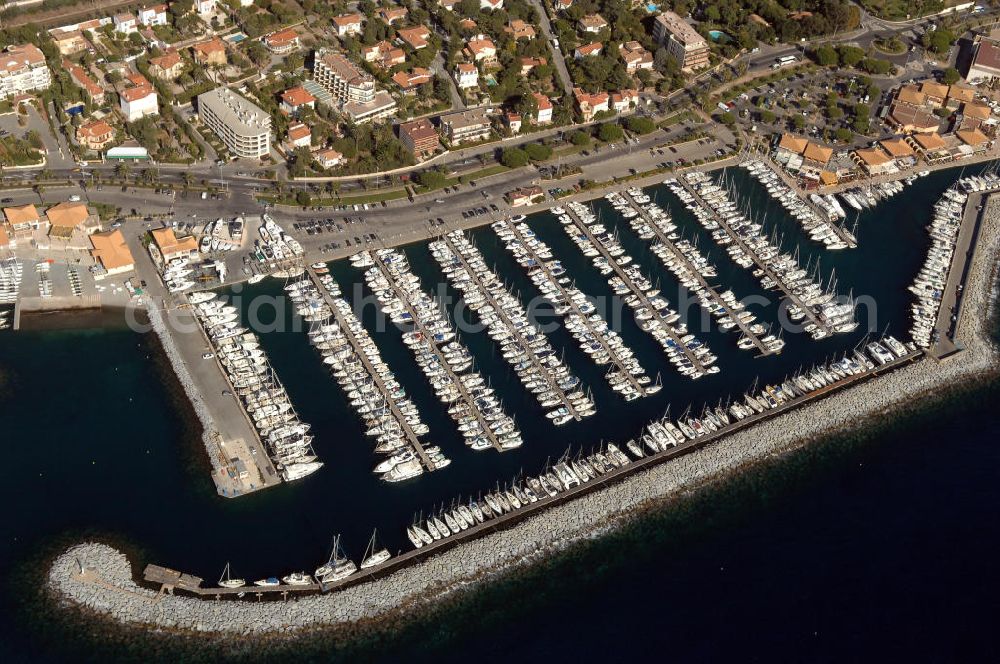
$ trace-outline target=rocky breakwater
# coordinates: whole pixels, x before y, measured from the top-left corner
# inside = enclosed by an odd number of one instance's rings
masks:
[[[147,307],[147,315],[152,329],[156,334],[178,381],[185,393],[192,408],[202,427],[202,440],[213,468],[213,478],[217,476],[222,470],[218,456],[214,435],[217,430],[212,416],[182,357],[160,308],[154,305]]]
[[[966,350],[942,362],[927,358],[845,390],[831,397],[780,415],[666,463],[642,471],[604,489],[552,507],[507,528],[464,543],[378,579],[348,587],[333,593],[272,602],[240,601],[208,601],[194,597],[159,594],[135,584],[127,556],[106,545],[94,543],[79,544],[56,559],[48,574],[48,589],[57,602],[101,614],[121,624],[196,633],[259,635],[297,634],[317,628],[351,624],[420,606],[457,590],[475,585],[575,542],[618,527],[628,518],[705,482],[794,450],[832,430],[846,430],[962,379],[967,382],[997,369],[997,352],[989,337],[987,312],[992,312],[1000,230],[1000,197],[993,197],[986,207],[976,259],[970,270],[957,335]]]

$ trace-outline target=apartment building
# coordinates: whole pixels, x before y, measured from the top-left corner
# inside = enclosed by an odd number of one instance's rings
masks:
[[[269,154],[271,145],[271,118],[266,112],[251,102],[227,88],[218,88],[198,96],[198,110],[201,121],[216,133],[233,155],[242,158],[260,158]]]
[[[659,43],[664,45],[672,59],[685,71],[690,71],[704,67],[709,64],[709,46],[707,41],[688,23],[674,12],[667,11],[657,16],[654,22],[653,37]]]
[[[374,79],[355,65],[342,54],[328,50],[322,49],[315,53],[313,79],[333,94],[342,111],[351,117],[354,122],[368,122],[392,115],[396,109],[396,103],[386,91],[377,91]]]
[[[42,51],[32,44],[10,45],[0,55],[0,99],[4,99],[34,90],[47,89],[51,83],[51,74]]]

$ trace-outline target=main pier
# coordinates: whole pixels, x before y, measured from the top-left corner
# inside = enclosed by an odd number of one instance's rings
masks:
[[[406,438],[407,443],[412,447],[424,468],[428,471],[433,471],[437,469],[424,447],[418,436],[413,430],[394,399],[390,398],[390,391],[364,351],[362,342],[353,331],[351,323],[337,304],[336,299],[332,296],[323,283],[314,268],[310,267],[305,271],[330,311],[337,325],[347,338],[355,354],[360,360],[381,394]]]
[[[566,206],[565,211],[573,221],[575,228],[583,233],[594,248],[598,251],[615,273],[629,289],[630,294],[638,298],[644,308],[657,319],[661,327],[699,374],[706,374],[707,368],[696,354],[683,341],[672,324],[666,321],[661,313],[650,300],[645,291],[637,285],[633,279],[622,267],[617,259],[611,255],[606,246],[596,237],[588,226],[570,206]]]
[[[558,395],[561,404],[577,422],[583,419],[571,400],[567,398],[567,393],[554,381],[551,373],[548,368],[543,366],[536,354],[530,350],[530,346],[519,327],[515,325],[508,315],[505,307],[498,303],[487,286],[483,283],[482,274],[470,266],[464,255],[446,233],[442,238],[451,252],[460,262],[468,274],[486,298],[496,314],[501,318],[504,324],[516,338],[519,345],[527,351],[526,355],[532,365],[535,375],[540,376],[546,383],[549,390]]]
[[[714,210],[683,177],[677,180],[694,199],[701,208],[709,213],[730,238],[753,262],[762,272],[774,282],[776,288],[804,314],[816,327],[825,331],[829,337],[833,335],[834,330],[817,315],[811,306],[806,304],[802,299],[786,287],[783,281],[769,265],[763,260],[749,246],[738,233],[736,233],[723,217]]]
[[[459,392],[462,401],[467,407],[467,411],[474,416],[488,442],[498,451],[506,451],[497,435],[475,402],[474,398],[459,375],[451,367],[445,355],[438,345],[433,342],[433,334],[426,329],[424,322],[411,304],[407,295],[399,286],[394,276],[381,257],[377,253],[373,255],[375,266],[389,284],[396,297],[410,316],[411,323],[427,342],[426,346],[435,356],[440,366],[445,372],[449,379]]]
[[[715,286],[709,284],[707,280],[668,236],[663,232],[645,209],[633,199],[629,192],[621,192],[655,234],[656,240],[670,252],[674,259],[680,262],[697,282],[712,301],[723,310],[734,322],[743,335],[751,341],[758,352],[757,358],[779,353],[781,350],[770,350],[763,342],[758,335],[751,330],[749,325],[742,321],[738,314],[721,296]]]
[[[514,223],[508,223],[507,227],[515,235],[524,251],[529,254],[536,267],[541,270],[558,290],[567,305],[580,320],[587,321],[588,317],[579,308],[564,286],[554,274],[546,261],[539,256],[526,240],[524,236]],[[650,393],[627,368],[615,349],[611,348],[602,335],[598,334],[592,334],[593,339],[599,343],[603,351],[610,358],[610,362],[624,378],[637,394],[645,396]]]

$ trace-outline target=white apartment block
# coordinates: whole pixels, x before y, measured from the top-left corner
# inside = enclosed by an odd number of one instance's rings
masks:
[[[35,46],[31,44],[11,45],[0,54],[0,99],[4,99],[34,90],[47,89],[51,83],[51,74],[42,52]]]
[[[201,121],[219,136],[230,152],[235,156],[241,158],[261,158],[269,154],[271,145],[271,118],[265,111],[241,96],[226,88],[218,88],[198,96],[198,110]]]

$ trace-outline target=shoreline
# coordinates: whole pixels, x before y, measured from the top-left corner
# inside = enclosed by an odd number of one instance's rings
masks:
[[[993,316],[998,245],[1000,241],[1000,196],[992,196],[984,213],[982,231],[956,333],[966,350],[942,363],[928,358],[842,391],[839,395],[777,416],[666,463],[635,473],[618,483],[533,515],[506,529],[487,534],[375,580],[350,586],[329,595],[315,595],[284,602],[213,602],[189,596],[164,595],[136,584],[128,557],[101,543],[83,543],[58,556],[48,574],[47,592],[61,606],[78,608],[117,624],[149,627],[187,634],[239,634],[258,637],[301,635],[321,629],[354,627],[440,601],[464,589],[472,588],[581,542],[611,532],[664,503],[762,463],[808,447],[811,441],[834,433],[855,431],[890,412],[896,412],[961,380],[982,379],[997,373],[998,355],[987,328]],[[84,576],[79,575],[80,562],[88,569]]]

